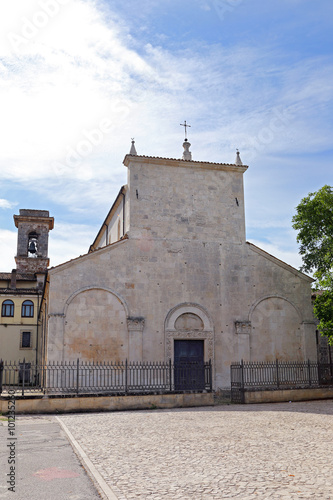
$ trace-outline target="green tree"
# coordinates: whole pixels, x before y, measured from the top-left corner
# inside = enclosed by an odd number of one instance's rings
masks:
[[[302,270],[306,272],[313,272],[313,275],[316,280],[316,289],[321,291],[316,298],[314,306],[314,312],[319,321],[319,330],[330,339],[330,343],[333,344],[333,191],[332,187],[325,185],[315,193],[309,193],[308,197],[303,198],[296,208],[297,212],[292,219],[294,229],[298,230],[297,240],[300,245],[299,253],[301,254],[303,262]]]

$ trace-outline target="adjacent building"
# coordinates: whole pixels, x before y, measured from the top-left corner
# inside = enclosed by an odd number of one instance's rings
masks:
[[[49,263],[48,252],[48,233],[53,227],[54,221],[47,210],[26,210],[19,210],[19,215],[14,215],[14,221],[18,231],[18,237],[16,261],[16,268],[9,273],[5,272],[0,273],[0,293],[1,309],[0,332],[0,359],[17,363],[24,360],[28,363],[41,361],[42,346],[40,344],[40,331],[38,319],[40,306],[44,288],[44,283]]]

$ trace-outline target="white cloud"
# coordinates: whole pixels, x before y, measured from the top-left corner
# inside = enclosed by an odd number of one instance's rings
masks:
[[[291,136],[296,150],[317,141],[319,148],[329,133],[322,124],[314,134],[302,123],[308,99],[315,107],[318,100],[325,103],[332,95],[327,82],[333,74],[332,68],[327,65],[324,74],[314,71],[317,61],[303,62],[289,69],[272,62],[276,55],[273,49],[256,49],[249,47],[224,48],[199,44],[173,52],[149,44],[139,53],[139,45],[116,16],[105,16],[105,11],[99,11],[93,1],[71,0],[60,6],[57,15],[49,16],[49,22],[15,52],[8,42],[8,33],[24,31],[19,10],[32,24],[41,7],[41,2],[19,2],[15,9],[6,7],[10,15],[3,21],[2,76],[0,103],[3,118],[0,130],[3,145],[0,159],[3,178],[21,180],[53,177],[91,179],[95,174],[96,156],[104,155],[104,164],[97,173],[105,176],[107,156],[113,151],[121,158],[128,148],[120,150],[119,137],[137,135],[146,154],[181,156],[180,130],[177,123],[187,115],[195,122],[190,134],[195,137],[196,159],[210,159],[217,162],[221,147],[233,151],[237,145],[249,159],[255,159],[256,154],[283,151],[286,141],[290,143]],[[110,121],[108,131],[97,144],[86,138],[106,120]],[[286,80],[285,89],[277,93],[275,87],[267,85],[265,72]],[[264,74],[262,81],[266,93],[258,93],[258,74]],[[325,88],[324,97],[317,88]],[[279,121],[278,113],[286,118]],[[300,80],[303,91],[299,92]]]
[[[87,253],[90,245],[92,243],[99,228],[93,227],[86,225],[61,223],[61,221],[55,221],[55,227],[50,233],[48,254],[50,258],[50,266],[54,267],[62,263]],[[8,230],[0,229],[0,236],[1,272],[9,272],[16,267],[15,259],[17,244],[17,232]]]
[[[92,227],[87,225],[65,223],[57,221],[54,228],[50,233],[49,248],[50,266],[54,267],[60,264],[75,258],[88,252],[89,247],[92,243],[99,228]]]
[[[289,173],[300,167],[299,157],[294,163],[282,157],[291,153],[301,155],[308,152],[319,151],[329,143],[332,132],[328,104],[332,98],[332,90],[329,84],[333,76],[333,66],[325,57],[304,59],[291,65],[285,62],[278,50],[268,44],[264,46],[211,44],[195,41],[168,49],[152,43],[142,46],[136,30],[131,34],[120,16],[102,3],[88,0],[52,0],[55,11],[52,15],[45,12],[45,0],[18,0],[0,4],[0,103],[2,119],[0,123],[1,148],[0,163],[2,179],[19,184],[36,193],[48,193],[50,201],[58,204],[70,220],[72,214],[89,214],[93,206],[99,220],[102,208],[110,206],[121,184],[126,183],[126,170],[121,160],[129,150],[131,137],[135,135],[138,154],[181,158],[183,132],[179,125],[185,118],[192,126],[189,137],[194,160],[233,162],[236,146],[240,149],[243,162],[252,164],[247,177],[251,219],[246,223],[264,228],[289,227],[287,218],[290,210],[299,200],[281,206],[281,192],[285,201],[288,182],[292,186],[302,184],[305,174],[289,179]],[[56,263],[71,258],[79,248],[54,230],[60,244],[51,236]],[[156,7],[156,2],[145,0],[140,5],[140,19]],[[85,231],[78,226],[76,238],[89,246]],[[212,2],[198,0],[199,9],[211,6]],[[131,0],[130,7],[120,7],[130,13],[137,4]],[[25,41],[15,40],[10,34],[25,37]],[[60,219],[65,220],[65,215],[51,214]],[[107,131],[100,125],[108,121]],[[74,224],[70,232],[76,233]]]
[[[18,203],[11,202],[5,199],[0,199],[0,208],[7,209],[13,208]]]
[[[1,267],[0,272],[10,272],[16,265],[14,258],[16,254],[17,240],[17,233],[9,230],[0,229],[0,243],[1,263]]]
[[[45,29],[40,29],[36,36],[16,51],[9,51],[8,43],[3,45],[1,73],[3,77],[0,89],[0,103],[3,118],[0,133],[3,139],[2,162],[2,173],[4,178],[29,179],[55,175],[50,161],[64,163],[71,152],[83,151],[83,158],[90,146],[95,154],[109,143],[111,134],[115,134],[128,117],[132,104],[129,90],[136,74],[141,78],[153,78],[154,71],[142,58],[122,43],[118,27],[110,21],[107,25],[91,2],[72,0]],[[98,144],[90,143],[86,135],[99,128],[108,119],[108,132]],[[77,176],[76,169],[68,169],[66,175]],[[86,175],[84,161],[79,176]],[[19,141],[20,148],[15,147]]]

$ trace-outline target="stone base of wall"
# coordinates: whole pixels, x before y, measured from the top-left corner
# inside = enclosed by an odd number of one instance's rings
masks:
[[[23,398],[19,396],[15,398],[15,414],[29,414],[87,412],[114,411],[147,409],[189,407],[204,406],[214,405],[214,397],[213,393],[188,393],[184,394],[144,395],[114,396],[88,396],[70,397],[66,396],[62,397],[56,396],[28,396]],[[9,401],[13,401],[6,397],[0,397],[0,412],[4,415],[8,414]]]
[[[326,388],[290,389],[269,391],[245,391],[244,396],[244,403],[264,403],[297,401],[301,401],[325,399],[333,399],[333,387],[328,387]]]

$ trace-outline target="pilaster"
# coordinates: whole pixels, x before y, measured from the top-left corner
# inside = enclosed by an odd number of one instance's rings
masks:
[[[144,317],[127,317],[127,324],[129,336],[129,352],[128,354],[130,362],[137,361],[143,361],[143,332],[145,321]]]

